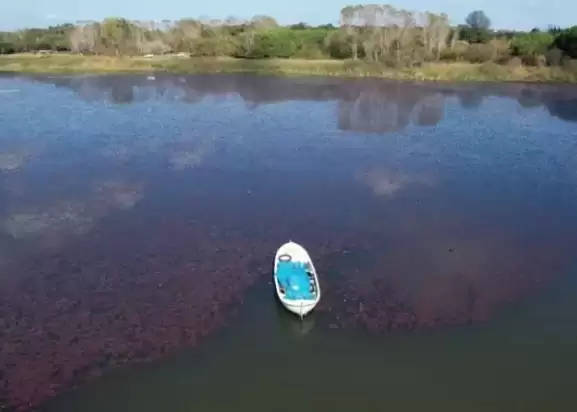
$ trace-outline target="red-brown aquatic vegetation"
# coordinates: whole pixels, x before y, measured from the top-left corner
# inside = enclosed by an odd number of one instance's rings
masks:
[[[331,323],[336,327],[355,327],[359,326],[371,332],[384,332],[399,329],[412,329],[415,325],[415,315],[404,303],[399,300],[394,291],[384,279],[375,278],[371,280],[363,279],[349,281],[336,291],[334,295],[341,304],[332,309],[336,319]]]
[[[115,367],[132,363],[153,361],[184,347],[193,347],[218,328],[226,324],[227,317],[235,312],[249,286],[264,275],[271,276],[274,247],[289,237],[282,229],[249,235],[208,224],[167,217],[151,221],[131,215],[122,220],[122,225],[96,225],[90,235],[76,238],[59,251],[49,249],[9,268],[13,276],[8,277],[0,290],[0,337],[3,344],[0,348],[0,397],[6,399],[6,404],[18,411],[33,409],[49,397],[96,377]],[[320,236],[307,238],[316,257],[342,249],[339,242],[322,240]]]
[[[156,238],[143,239],[138,245],[130,245],[128,235],[106,236],[106,244],[86,238],[63,254],[52,253],[19,266],[17,275],[5,283],[0,291],[0,334],[3,344],[0,350],[0,392],[10,406],[20,411],[37,406],[46,398],[87,379],[98,376],[114,366],[141,361],[151,361],[179,348],[193,346],[225,322],[225,317],[229,310],[240,302],[244,291],[266,270],[253,263],[253,257],[268,254],[261,244],[248,244],[238,237],[228,236],[211,239],[202,228],[181,223],[165,225]]]
[[[47,251],[18,264],[8,265],[14,275],[4,281],[0,290],[0,371],[0,393],[10,407],[23,411],[39,405],[47,398],[121,365],[155,360],[183,347],[193,347],[226,322],[229,315],[240,304],[248,287],[261,277],[270,276],[275,247],[291,237],[285,227],[270,229],[251,226],[250,233],[189,220],[168,217],[148,221],[147,216],[131,215],[124,218],[121,225],[97,225],[90,236],[78,238],[62,252]],[[379,249],[386,241],[374,235],[356,236],[323,229],[322,233],[308,230],[299,241],[305,245],[315,260],[324,295],[317,309],[325,313],[331,328],[361,327],[372,333],[464,323],[487,318],[502,304],[526,295],[563,266],[570,246],[556,244],[541,250],[535,248],[540,244],[510,247],[479,253],[463,240],[450,248],[439,249],[442,238],[433,243],[426,237],[415,244],[405,237],[400,247],[390,241],[390,250]],[[339,259],[346,261],[349,252],[363,251],[376,258],[361,267],[359,262],[344,271]],[[399,228],[389,227],[391,234]]]
[[[416,266],[409,261],[401,260],[404,271],[397,271],[394,258],[378,260],[363,273],[356,273],[341,280],[324,286],[328,293],[323,294],[324,301],[319,306],[318,311],[331,313],[332,319],[328,322],[331,328],[361,327],[372,333],[381,333],[399,329],[403,330],[465,324],[489,319],[502,306],[531,294],[552,278],[562,273],[570,262],[571,254],[569,246],[557,243],[548,245],[525,243],[521,246],[513,243],[505,252],[484,253],[478,256],[483,260],[475,261],[472,255],[465,254],[466,258],[457,257],[452,263],[444,262],[440,273],[435,268],[436,264],[425,252],[418,256],[426,264],[417,266],[429,269],[418,278],[409,271]],[[460,253],[452,249],[448,249],[447,254]],[[373,250],[371,254],[378,255],[379,251]]]

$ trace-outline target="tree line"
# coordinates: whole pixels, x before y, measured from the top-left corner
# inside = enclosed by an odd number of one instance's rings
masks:
[[[447,61],[494,62],[506,64],[549,65],[574,65],[577,58],[577,26],[565,29],[554,27],[544,30],[534,29],[528,32],[492,30],[490,18],[481,10],[473,11],[462,25],[452,26],[447,15],[427,12],[413,12],[386,5],[369,4],[344,7],[341,11],[339,25],[310,26],[304,23],[287,26],[280,26],[273,17],[256,16],[249,20],[230,18],[223,20],[182,19],[177,21],[145,22],[116,18],[55,26],[43,29],[36,28],[0,33],[0,53],[7,54],[13,53],[46,51],[109,55],[140,55],[181,53],[192,56],[226,56],[249,59],[281,58],[366,60],[398,67],[414,66],[429,61]]]

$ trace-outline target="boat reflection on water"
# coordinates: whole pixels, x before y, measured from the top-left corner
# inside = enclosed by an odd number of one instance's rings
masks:
[[[282,305],[278,300],[275,294],[273,304],[276,310],[279,328],[290,337],[295,337],[300,338],[309,334],[313,329],[315,325],[316,314],[314,312],[305,317],[301,320],[289,312]]]

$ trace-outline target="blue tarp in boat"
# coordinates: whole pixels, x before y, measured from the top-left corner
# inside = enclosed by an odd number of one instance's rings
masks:
[[[290,300],[305,299],[313,299],[314,295],[311,291],[310,281],[306,270],[307,268],[306,264],[297,262],[285,262],[281,261],[277,263],[277,278],[280,284],[285,291],[285,298]]]

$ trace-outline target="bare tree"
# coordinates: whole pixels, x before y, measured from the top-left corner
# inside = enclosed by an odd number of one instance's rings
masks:
[[[340,24],[344,31],[351,49],[353,59],[357,60],[359,56],[358,45],[358,32],[357,27],[360,26],[359,21],[359,12],[362,7],[360,4],[356,6],[348,6],[342,9],[340,15]]]
[[[95,48],[100,36],[99,24],[94,22],[88,22],[83,24],[77,24],[74,29],[70,31],[69,38],[72,51],[76,53],[91,53],[95,52]]]
[[[200,21],[192,19],[183,19],[176,22],[170,31],[170,46],[176,51],[184,51],[193,54],[197,54],[202,35],[203,25]]]
[[[430,15],[431,35],[431,42],[432,50],[431,50],[434,54],[436,59],[440,59],[440,54],[447,45],[449,36],[451,32],[448,16],[444,13],[439,15],[433,14]]]
[[[421,39],[424,49],[426,58],[434,58],[438,59],[443,49],[447,46],[449,37],[451,30],[448,17],[445,13],[440,15],[429,12],[424,13],[419,13],[417,19],[417,24],[421,29]]]
[[[239,27],[244,25],[248,22],[244,19],[238,18],[234,16],[229,16],[224,20],[223,24],[224,26],[233,27]]]
[[[157,24],[153,21],[140,21],[132,23],[134,27],[132,31],[134,46],[139,53],[144,54],[160,54],[170,50],[170,46],[166,43],[162,32],[157,29]]]
[[[452,49],[454,49],[456,44],[459,39],[459,30],[455,28],[453,28],[449,30],[451,30],[450,37],[450,42],[449,42],[451,50]]]
[[[258,30],[275,28],[279,26],[276,20],[273,18],[269,16],[263,15],[257,15],[252,18],[250,23],[254,28]]]

